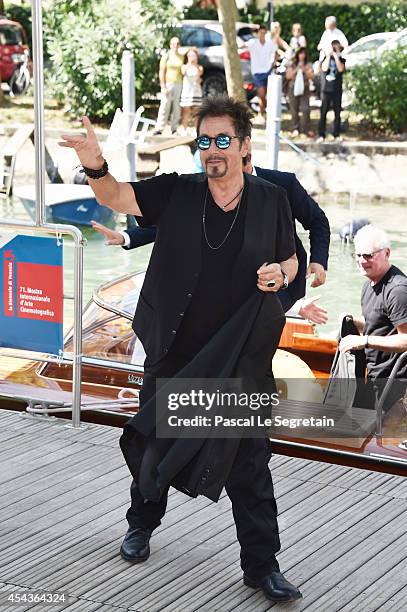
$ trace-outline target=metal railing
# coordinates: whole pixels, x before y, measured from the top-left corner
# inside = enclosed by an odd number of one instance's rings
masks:
[[[72,427],[80,427],[81,391],[82,341],[82,304],[83,282],[83,250],[84,240],[81,231],[76,227],[68,225],[47,224],[45,212],[45,150],[44,117],[43,47],[42,26],[42,11],[41,0],[32,0],[32,36],[33,58],[34,108],[35,177],[35,193],[36,197],[35,216],[35,222],[17,222],[13,220],[0,220],[0,227],[5,227],[12,230],[23,230],[41,234],[52,233],[59,235],[67,234],[73,238],[75,246],[74,263],[74,304],[73,349],[73,386]]]

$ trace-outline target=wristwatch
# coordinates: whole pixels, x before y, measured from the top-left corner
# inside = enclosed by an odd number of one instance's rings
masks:
[[[283,283],[281,287],[280,286],[280,290],[285,289],[287,289],[289,284],[289,279],[286,273],[281,269],[281,272],[283,276]]]

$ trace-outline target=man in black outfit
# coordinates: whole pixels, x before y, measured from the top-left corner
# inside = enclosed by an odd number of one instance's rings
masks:
[[[343,74],[345,70],[345,59],[340,56],[343,48],[337,39],[332,42],[332,50],[323,60],[321,66],[321,102],[319,128],[319,143],[325,139],[326,131],[326,115],[332,107],[334,111],[334,124],[333,135],[335,139],[340,139],[342,95],[342,88]]]
[[[371,225],[366,225],[357,232],[354,240],[356,264],[360,272],[367,280],[362,289],[361,303],[362,309],[362,317],[353,316],[353,321],[361,335],[348,335],[342,338],[339,349],[343,352],[364,350],[366,359],[368,382],[375,393],[377,401],[380,396],[400,353],[407,351],[407,276],[399,269],[390,263],[390,242],[385,232]],[[389,408],[404,394],[407,377],[407,359],[397,373],[396,380],[386,401],[385,409]]]
[[[310,250],[310,262],[307,267],[307,253],[295,230],[296,253],[298,261],[298,271],[296,277],[286,291],[278,291],[278,296],[285,312],[292,308],[295,302],[304,297],[306,292],[306,279],[315,274],[311,286],[315,288],[325,283],[329,253],[330,235],[330,228],[328,219],[323,211],[314,199],[310,196],[297,179],[295,174],[253,166],[251,159],[251,152],[244,159],[244,171],[250,174],[256,175],[269,182],[283,187],[286,191],[291,210],[294,226],[296,221],[300,222],[304,229],[309,230]]]
[[[166,508],[168,488],[172,484],[194,496],[201,493],[216,501],[223,484],[231,500],[238,540],[241,546],[241,562],[246,586],[260,588],[271,601],[291,601],[301,597],[301,592],[281,575],[275,555],[280,548],[276,505],[268,463],[271,453],[269,438],[247,438],[238,440],[233,460],[226,472],[222,462],[208,455],[190,469],[200,474],[196,490],[192,491],[179,482],[179,472],[168,482],[155,477],[168,458],[160,455],[160,439],[142,438],[143,428],[153,414],[149,409],[155,396],[155,383],[158,378],[170,378],[198,363],[210,370],[211,363],[220,356],[209,348],[222,346],[219,364],[229,362],[238,345],[241,358],[225,372],[249,372],[253,378],[265,378],[284,324],[283,311],[274,293],[294,279],[298,267],[291,214],[285,191],[258,178],[243,174],[242,161],[249,151],[251,130],[250,113],[245,105],[224,97],[206,100],[198,114],[197,141],[206,175],[164,175],[136,183],[119,183],[109,173],[89,120],[84,118],[87,136],[65,136],[61,144],[75,149],[98,201],[118,211],[135,215],[141,225],[159,228],[135,315],[133,326],[146,351],[143,386],[140,395],[141,410],[126,426],[120,444],[134,478],[131,488],[131,506],[127,513],[129,528],[121,547],[121,557],[134,562],[146,561],[150,553],[149,542],[152,531],[159,525]],[[246,310],[257,303],[258,312],[248,336],[233,335],[252,313]],[[178,463],[184,459],[178,455],[172,458]],[[222,474],[217,480],[212,474]]]
[[[244,159],[243,169],[245,173],[256,175],[269,182],[284,188],[291,208],[295,234],[296,252],[298,263],[298,273],[286,290],[280,290],[277,294],[285,312],[292,308],[295,303],[306,295],[306,279],[314,275],[311,286],[315,288],[325,283],[329,252],[330,236],[329,222],[325,214],[318,204],[306,191],[293,173],[271,170],[252,165],[250,151]],[[126,249],[132,249],[155,241],[155,231],[151,228],[134,227],[127,230],[118,231],[108,228],[97,222],[92,222],[94,228],[106,237],[108,245],[119,245]],[[299,221],[304,228],[309,231],[310,249],[310,262],[307,266],[307,254],[303,245],[295,230],[295,221]],[[301,302],[298,306],[299,313],[306,318],[312,317],[313,310],[321,310],[315,304],[311,304],[308,310],[306,305],[302,313]]]

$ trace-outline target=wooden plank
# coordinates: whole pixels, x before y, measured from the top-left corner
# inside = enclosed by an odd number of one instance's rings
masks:
[[[407,597],[407,586],[403,586],[405,587],[401,589],[396,593],[386,602],[379,606],[380,607],[375,608],[375,612],[399,612],[405,608]]]
[[[25,124],[18,127],[14,133],[6,142],[0,152],[2,156],[13,156],[17,154],[21,148],[30,137],[34,130],[34,124]]]
[[[285,575],[300,587],[306,582],[308,557],[329,545],[334,540],[344,535],[353,527],[365,519],[370,519],[375,511],[380,511],[382,507],[381,500],[360,492],[352,492],[350,499],[347,495],[344,500],[338,499],[337,504],[333,503],[310,515],[305,516],[298,520],[298,511],[294,507],[292,511],[291,523],[287,530],[282,532],[282,550],[278,556],[280,565]],[[262,595],[242,586],[238,580],[228,590],[213,597],[212,604],[220,609],[230,604],[232,609],[257,612],[263,600]],[[305,569],[301,572],[295,572],[295,566],[304,561]],[[285,514],[279,519],[285,520]],[[323,490],[321,497],[325,498]]]
[[[88,478],[83,481],[77,477],[71,478],[71,487],[68,480],[60,484],[60,490],[53,488],[51,500],[48,495],[38,494],[35,484],[27,491],[28,501],[24,500],[6,508],[6,512],[0,513],[3,536],[19,527],[29,523],[32,529],[41,528],[44,524],[49,522],[46,517],[52,514],[51,520],[56,522],[61,514],[65,517],[69,512],[66,507],[78,510],[87,496],[92,495],[94,491],[104,490],[114,484],[128,478],[126,468],[116,459],[116,467],[106,464],[95,463],[95,468],[99,468],[100,474],[96,471],[90,473]]]
[[[362,522],[358,523],[340,536],[331,541],[328,546],[322,547],[291,569],[291,575],[297,583],[304,584],[304,596],[306,600],[306,607],[313,607],[321,596],[337,588],[343,591],[351,576],[363,565],[376,558],[384,547],[402,536],[406,529],[405,525],[406,509],[400,508],[398,502],[390,501],[384,507],[380,508]]]
[[[95,425],[79,434],[50,422],[25,422],[0,412],[0,426],[5,422],[15,437],[9,438],[2,428],[0,434],[6,442],[12,439],[26,451],[20,465],[17,457],[3,453],[3,468],[6,473],[10,464],[17,468],[16,493],[11,479],[6,482],[7,492],[13,497],[0,513],[7,540],[0,555],[0,573],[3,581],[45,591],[64,590],[71,594],[69,605],[61,608],[78,612],[120,609],[142,612],[211,610],[257,612],[271,608],[262,595],[242,585],[238,546],[228,498],[224,494],[217,505],[204,498],[193,500],[177,492],[172,492],[164,521],[152,538],[152,555],[147,563],[134,566],[119,558],[119,548],[126,526],[124,515],[129,499],[130,478],[116,442],[122,431]],[[278,557],[284,574],[304,590],[305,599],[289,609],[327,610],[333,612],[340,609],[369,612],[387,605],[398,611],[406,601],[398,595],[404,588],[401,571],[407,555],[407,510],[405,478],[276,456],[270,462],[280,514],[279,519],[283,548]],[[52,450],[54,460],[43,464],[38,439],[49,449],[59,444],[59,451]],[[376,607],[362,608],[365,595],[368,602]],[[382,583],[382,597],[376,597]],[[36,489],[35,477],[42,480]]]
[[[44,492],[51,487],[63,485],[66,478],[66,464],[62,460],[56,463],[48,464],[37,470],[35,473],[37,484],[36,490],[38,494]],[[0,499],[0,514],[3,508],[8,507],[12,504],[27,499],[26,484],[26,474],[22,474],[21,476],[15,479],[15,481],[11,480],[5,485],[1,486],[2,495]],[[78,477],[86,476],[88,470],[82,471],[84,465],[87,465],[92,458],[92,452],[87,448],[76,452],[73,456],[69,455],[69,470]],[[90,472],[94,469],[93,461],[91,463]],[[54,488],[49,493],[51,496],[55,490]],[[110,461],[110,457],[107,457],[107,461]]]
[[[81,547],[84,539],[89,539],[92,544],[96,543],[96,551],[108,541],[111,536],[116,539],[114,556],[118,557],[120,543],[126,530],[124,516],[129,496],[126,491],[126,505],[122,504],[109,516],[108,512],[100,517],[94,512],[93,520],[89,526],[81,526],[74,532],[67,532],[54,533],[54,538],[47,539],[45,543],[32,550],[21,559],[17,559],[7,569],[12,571],[11,576],[26,579],[24,572],[26,568],[32,573],[34,562],[36,570],[44,560],[43,576],[54,575],[58,567],[57,558],[62,552],[71,551],[77,544]],[[194,524],[193,513],[187,508],[183,509],[182,504],[181,511],[192,525]],[[174,518],[172,513],[168,512],[168,522],[179,520],[180,512],[178,509]],[[88,566],[86,574],[88,585],[90,584],[92,577]],[[97,567],[101,565],[100,553],[97,553]],[[208,505],[210,500],[202,500],[201,505]],[[52,566],[49,565],[49,557],[51,553],[53,560]],[[80,581],[83,585],[83,570],[80,574]],[[96,575],[100,577],[100,572],[97,568]],[[63,559],[63,566],[65,566],[64,555],[61,555]],[[73,577],[69,571],[71,583]]]
[[[192,144],[194,142],[194,138],[191,136],[172,136],[171,138],[163,137],[153,137],[155,140],[151,139],[149,143],[145,143],[137,146],[137,153],[142,156],[143,155],[153,155],[161,152],[161,151],[173,148],[177,146],[188,145]]]
[[[333,591],[326,593],[313,604],[323,609],[339,609],[343,612],[363,612],[377,610],[381,604],[389,600],[401,589],[405,586],[407,577],[406,570],[406,554],[407,534],[397,541],[396,547],[392,542],[374,558],[361,566],[347,579],[346,589],[342,589],[340,585]]]

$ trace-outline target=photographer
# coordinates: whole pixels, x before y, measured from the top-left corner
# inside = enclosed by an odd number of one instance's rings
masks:
[[[337,39],[331,42],[332,49],[325,57],[322,62],[321,66],[322,74],[320,119],[319,124],[319,137],[318,142],[323,142],[326,134],[326,116],[329,110],[333,107],[334,113],[334,124],[333,135],[335,139],[340,139],[340,135],[341,117],[340,118],[342,99],[342,86],[343,74],[345,70],[345,60],[340,56],[343,49],[342,45]]]

